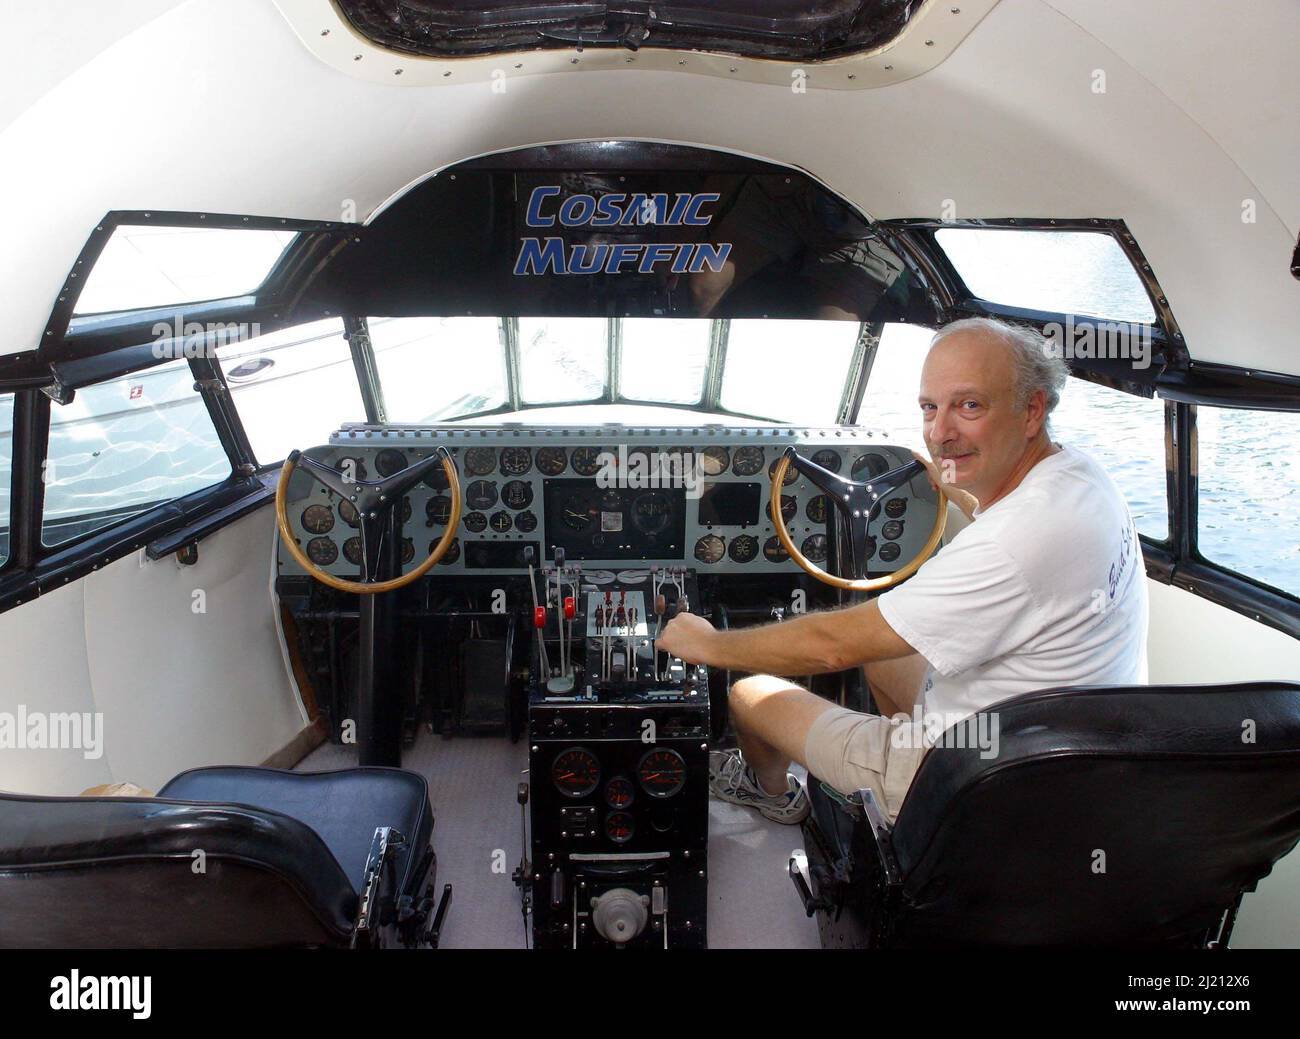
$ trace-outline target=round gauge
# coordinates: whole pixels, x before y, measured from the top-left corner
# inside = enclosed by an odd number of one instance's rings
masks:
[[[486,447],[467,448],[464,461],[465,472],[472,476],[483,476],[494,472],[496,467],[496,457],[494,449]]]
[[[612,808],[626,808],[633,802],[635,794],[635,788],[631,780],[622,776],[617,776],[608,781],[605,788],[605,801]]]
[[[410,520],[412,513],[412,506],[409,497],[404,497],[402,502],[400,518],[403,524]]]
[[[842,463],[841,457],[837,451],[830,449],[824,449],[818,451],[812,455],[812,461],[823,468],[833,473],[838,473],[841,467]]]
[[[797,480],[799,473],[792,463],[787,468],[784,476],[782,485],[783,487],[791,485]],[[774,477],[776,468],[780,461],[779,457],[769,465],[768,472],[769,481]]]
[[[425,485],[434,490],[440,491],[449,489],[449,483],[443,465],[440,464],[436,466],[425,476],[423,481]]]
[[[888,471],[889,463],[884,457],[877,453],[872,452],[862,455],[853,462],[850,474],[856,479],[863,479],[870,480]]]
[[[648,491],[637,496],[632,503],[632,523],[637,530],[648,535],[657,535],[665,530],[671,517],[671,504],[669,498],[660,492]]]
[[[476,533],[483,531],[487,525],[487,517],[481,512],[477,511],[473,511],[463,516],[463,522],[466,528],[470,531]]]
[[[716,476],[726,471],[730,462],[730,454],[726,446],[711,446],[704,449],[700,456],[700,465],[705,476]]]
[[[805,507],[806,516],[813,524],[825,524],[827,517],[827,497],[823,494],[809,499]]]
[[[652,797],[662,799],[670,797],[678,793],[686,782],[686,765],[680,754],[673,750],[664,748],[658,748],[649,751],[642,757],[637,769],[637,777],[643,790]]]
[[[763,452],[761,448],[753,446],[745,446],[737,449],[734,454],[732,461],[732,472],[738,476],[750,476],[754,475],[762,470]]]
[[[501,533],[506,533],[512,528],[513,522],[509,512],[502,510],[493,513],[489,520],[489,525],[494,532]]]
[[[601,495],[599,503],[602,510],[613,512],[621,512],[623,508],[623,500],[619,490],[611,489],[606,491]]]
[[[904,529],[904,525],[902,521],[896,520],[890,520],[883,525],[882,534],[885,539],[893,542],[902,536]]]
[[[382,477],[387,477],[393,475],[406,467],[406,459],[404,454],[398,450],[390,448],[379,452],[375,460],[376,469]]]
[[[501,501],[511,509],[518,510],[528,507],[533,502],[533,492],[531,487],[527,482],[520,480],[510,480],[504,486],[501,493]]]
[[[346,482],[350,482],[367,479],[368,471],[364,460],[358,457],[345,456],[337,459],[335,466],[343,475]]]
[[[808,536],[801,545],[801,551],[808,560],[815,563],[823,563],[827,557],[827,542],[826,535],[818,533]]]
[[[885,505],[884,510],[887,517],[894,518],[899,518],[903,516],[906,510],[908,500],[904,497],[896,497],[888,500]]]
[[[791,522],[797,514],[797,502],[794,496],[782,494],[780,508],[782,518],[787,525]],[[771,515],[770,504],[769,505],[769,515]]]
[[[324,537],[317,537],[309,540],[306,550],[309,559],[318,566],[327,566],[333,564],[338,558],[338,549],[336,545],[331,539]]]
[[[458,537],[453,539],[442,559],[439,561],[441,565],[449,565],[454,563],[460,558],[460,545]],[[436,540],[430,542],[429,549],[429,554],[432,554],[438,543]]]
[[[895,542],[887,542],[880,548],[880,559],[885,562],[891,562],[897,560],[901,554],[901,547]]]
[[[728,547],[728,555],[735,563],[747,563],[755,558],[758,552],[758,541],[753,535],[743,534],[732,538]]]
[[[401,545],[401,560],[402,564],[408,564],[413,561],[415,552],[413,540],[410,538],[403,538]]]
[[[598,447],[580,447],[573,450],[570,459],[570,463],[575,472],[582,476],[589,477],[595,476],[601,468],[601,457],[606,449]]]
[[[551,778],[557,788],[564,796],[576,799],[585,797],[592,793],[598,785],[600,777],[600,768],[596,757],[588,751],[578,746],[561,752],[555,759],[551,768]]]
[[[478,480],[471,483],[468,487],[465,494],[465,501],[469,508],[476,510],[484,510],[489,509],[496,505],[498,498],[497,486],[495,481]]]
[[[342,500],[339,504],[338,509],[339,515],[348,526],[356,529],[359,525],[359,514],[354,504],[348,500]]]
[[[774,535],[766,540],[763,550],[765,558],[770,562],[778,563],[788,561],[790,557],[785,550],[778,537]]]
[[[517,514],[514,521],[517,529],[522,532],[527,533],[534,531],[539,523],[536,514],[530,510],[526,510]]]
[[[570,529],[580,532],[585,532],[592,528],[598,511],[593,505],[580,495],[571,495],[563,503],[561,507],[561,522]]]
[[[354,536],[349,538],[344,542],[343,549],[343,553],[348,562],[355,566],[360,566],[362,559],[362,548],[360,536]]]
[[[450,520],[452,504],[451,498],[446,495],[437,495],[429,500],[426,506],[426,514],[429,525],[445,526]]]
[[[702,563],[711,564],[719,562],[723,556],[725,547],[723,539],[719,536],[710,534],[702,537],[697,541],[694,550],[694,557]]]
[[[532,468],[532,453],[530,449],[525,447],[511,447],[501,450],[501,470],[504,474],[518,476],[526,473]]]
[[[536,465],[540,472],[547,476],[557,476],[564,472],[567,465],[566,453],[563,447],[541,447],[536,454]]]
[[[605,821],[605,834],[613,842],[617,844],[624,844],[631,840],[635,832],[635,824],[633,816],[629,813],[621,811],[616,811],[608,814]]]
[[[312,534],[323,534],[328,532],[333,528],[335,521],[333,510],[329,506],[318,504],[307,507],[302,513],[301,522],[304,529]]]
[[[869,560],[876,554],[877,542],[874,537],[868,536],[865,542],[864,549],[865,559]]]

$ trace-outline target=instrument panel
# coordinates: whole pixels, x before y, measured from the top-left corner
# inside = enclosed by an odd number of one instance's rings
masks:
[[[561,545],[569,560],[589,570],[684,563],[700,573],[789,573],[798,569],[778,543],[771,517],[771,472],[789,444],[827,469],[864,480],[912,460],[910,452],[861,427],[814,428],[706,426],[686,427],[420,427],[349,425],[305,454],[337,468],[348,467],[362,480],[389,475],[447,445],[457,465],[464,499],[455,544],[430,575],[516,573],[524,567],[523,548],[530,543],[545,560]],[[296,536],[314,563],[339,577],[357,577],[361,552],[355,509],[300,470],[289,485],[289,511]],[[934,517],[936,494],[922,474],[892,493],[872,525],[871,573],[887,573],[911,559],[924,544]],[[402,568],[419,565],[444,531],[452,508],[445,476],[439,468],[408,494],[402,504]],[[778,505],[792,537],[811,561],[826,566],[832,506],[819,489],[792,468],[787,474]],[[277,559],[282,575],[303,572],[281,547]]]

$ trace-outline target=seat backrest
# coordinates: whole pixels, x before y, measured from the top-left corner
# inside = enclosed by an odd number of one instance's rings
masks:
[[[1224,914],[1300,841],[1300,683],[1262,682],[1230,685],[1095,687],[1038,691],[995,705],[965,731],[967,747],[936,746],[925,757],[896,820],[892,843],[905,881],[893,939],[897,944],[1062,945],[1197,945],[1216,932]],[[989,757],[970,736],[997,731],[997,754]]]
[[[280,813],[245,806],[139,798],[52,797],[0,794],[0,948],[266,947],[347,944],[356,912],[356,895],[346,875],[323,842],[308,826]]]

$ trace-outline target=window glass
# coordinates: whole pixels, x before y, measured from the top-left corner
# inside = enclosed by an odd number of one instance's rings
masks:
[[[507,399],[505,363],[499,319],[484,317],[369,318],[368,325],[388,420],[400,423],[429,423],[500,407]]]
[[[521,399],[527,403],[550,403],[598,398],[604,394],[608,368],[607,358],[609,325],[603,318],[519,318],[518,323],[518,342],[520,366]]]
[[[835,420],[860,328],[857,323],[845,321],[734,319],[730,323],[720,400],[721,406],[730,411],[797,423],[829,423]]]
[[[9,558],[10,548],[12,461],[13,437],[12,438],[14,394],[0,394],[0,566]]]
[[[263,465],[279,462],[291,451],[325,443],[342,422],[365,422],[366,416],[350,348],[343,336],[342,319],[328,319],[276,331],[218,349],[218,358],[257,461]]]
[[[1165,440],[1164,402],[1158,398],[1144,398],[1071,377],[1051,418],[1053,440],[1087,452],[1105,469],[1125,497],[1140,534],[1162,542],[1169,537]]]
[[[1156,318],[1143,284],[1116,240],[1110,234],[1078,231],[1035,231],[977,228],[941,228],[935,238],[973,295],[993,303],[1040,311],[1082,315],[1149,324]]]
[[[918,401],[921,371],[934,331],[923,326],[889,323],[883,330],[864,392],[857,423],[874,431],[882,431],[890,443],[925,452],[922,416]]]
[[[687,404],[699,402],[702,398],[709,353],[711,322],[704,319],[675,319],[629,318],[621,321],[620,395],[629,399]]]
[[[1164,406],[1161,400],[1142,398],[1071,377],[1051,418],[1054,441],[1078,448],[1093,456],[1107,471],[1126,498],[1140,532],[1160,542],[1169,537],[1164,445]],[[863,397],[858,424],[882,431],[891,443],[928,453],[922,433],[922,418],[917,399],[922,368],[934,331],[928,328],[890,323],[884,329]]]
[[[1300,414],[1197,406],[1197,434],[1198,508],[1197,538],[1199,552],[1205,559],[1296,596],[1300,596]]]
[[[272,230],[121,225],[115,229],[88,276],[73,313],[86,314],[166,306],[234,297],[250,293],[260,286],[297,232]]]
[[[226,479],[232,471],[186,360],[177,360],[113,381],[79,389],[70,403],[51,407],[41,544],[50,548]]]

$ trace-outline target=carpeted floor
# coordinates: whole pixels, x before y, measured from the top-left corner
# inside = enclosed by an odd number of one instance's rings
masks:
[[[448,739],[422,731],[414,747],[404,753],[403,766],[427,777],[435,817],[434,846],[438,859],[438,884],[451,883],[455,889],[440,945],[444,948],[524,948],[526,935],[519,894],[511,878],[522,849],[520,810],[515,793],[527,767],[526,743],[511,744],[505,737],[460,737]],[[788,856],[802,844],[801,829],[769,822],[751,810],[711,800],[710,805],[708,942],[711,948],[818,948],[817,925],[805,916],[787,873]],[[298,764],[299,771],[318,771],[355,765],[356,748],[326,743]]]

